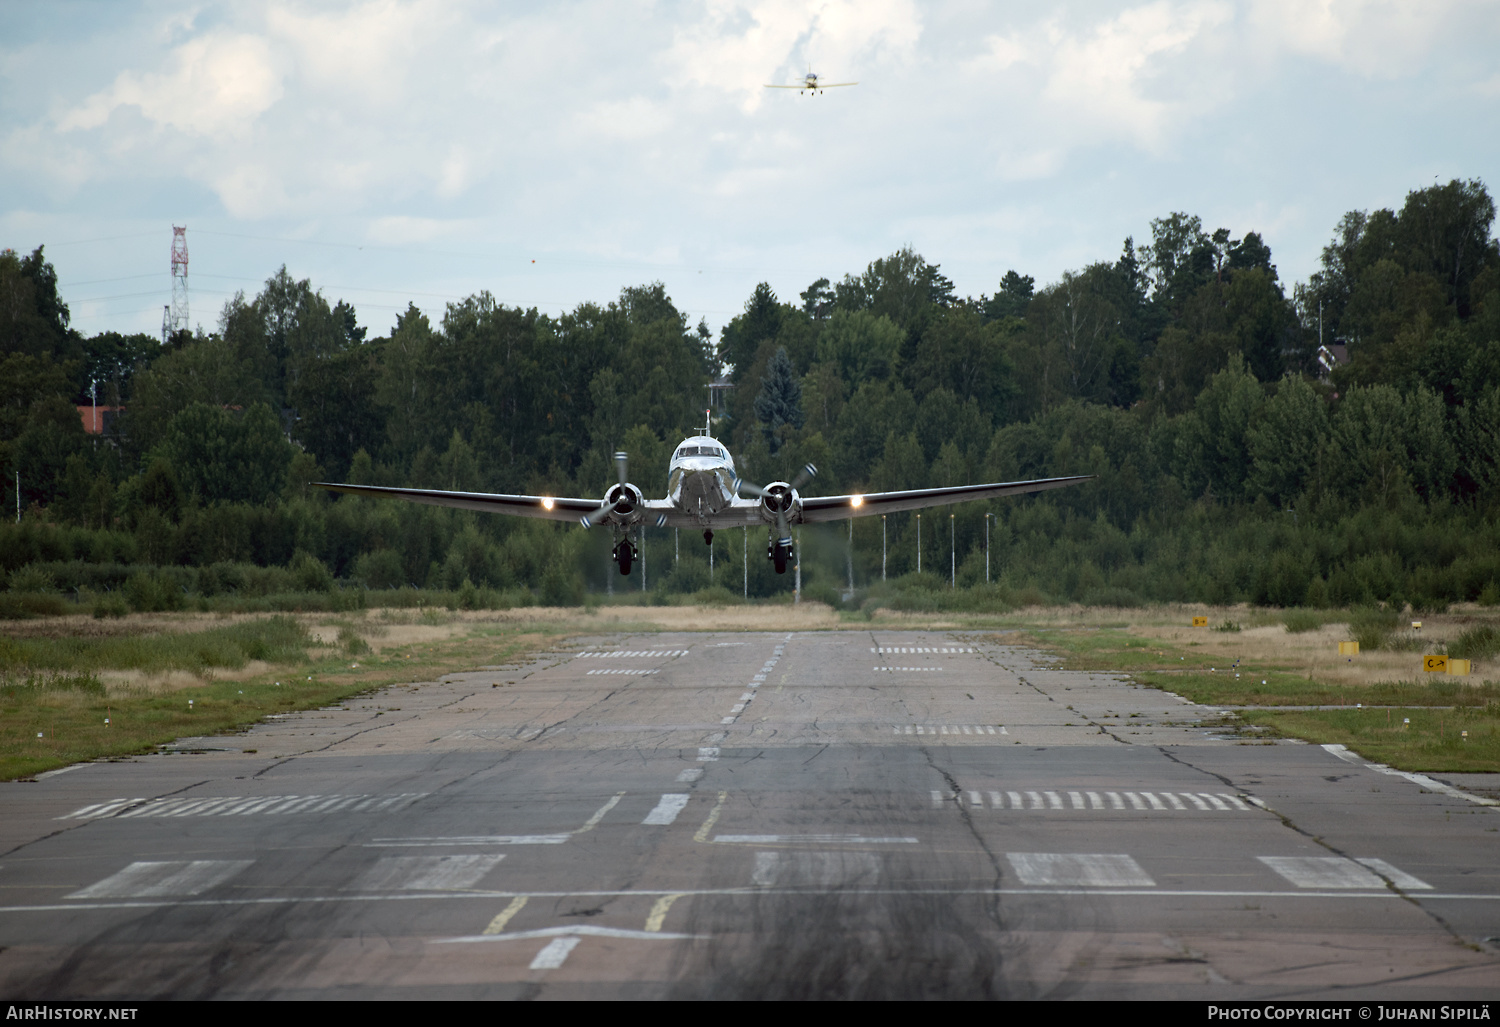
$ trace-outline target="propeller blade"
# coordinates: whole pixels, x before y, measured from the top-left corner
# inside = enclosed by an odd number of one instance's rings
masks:
[[[790,484],[791,489],[795,491],[799,490],[811,481],[818,473],[817,468],[812,464],[808,462]]]
[[[613,455],[617,466],[618,482],[622,487],[628,482],[628,454],[623,451],[618,451]]]
[[[757,498],[763,498],[766,494],[765,490],[758,486],[746,481],[743,479],[736,477],[733,483],[733,488],[736,493],[746,492]]]
[[[778,540],[779,544],[789,544],[791,541],[791,535],[785,511],[778,508],[776,512],[776,522],[778,533]]]

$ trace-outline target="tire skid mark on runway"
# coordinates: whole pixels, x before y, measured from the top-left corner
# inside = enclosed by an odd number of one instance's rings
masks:
[[[51,913],[60,911],[154,909],[177,906],[211,908],[222,907],[343,904],[385,902],[441,902],[457,900],[502,899],[630,898],[680,894],[685,897],[740,896],[763,894],[809,895],[818,893],[805,889],[755,888],[753,886],[710,889],[680,889],[671,892],[638,889],[598,891],[573,889],[560,891],[470,890],[459,892],[357,893],[330,895],[296,895],[237,898],[88,901],[0,906],[0,913]],[[1391,890],[1348,891],[1195,889],[1091,889],[1051,887],[944,888],[860,888],[843,890],[838,894],[955,897],[959,896],[1108,895],[1162,898],[1288,899],[1302,901],[1310,898],[1411,901]],[[1421,895],[1423,901],[1500,902],[1500,893],[1433,892]]]

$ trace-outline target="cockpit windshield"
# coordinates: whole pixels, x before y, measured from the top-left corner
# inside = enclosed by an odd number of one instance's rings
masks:
[[[682,446],[677,452],[676,456],[680,458],[690,456],[702,456],[724,458],[725,454],[723,450],[717,447],[705,446]]]

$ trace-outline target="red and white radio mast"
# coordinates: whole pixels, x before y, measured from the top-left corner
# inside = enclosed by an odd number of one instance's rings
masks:
[[[165,308],[162,331],[164,344],[179,331],[186,331],[189,327],[188,268],[188,251],[186,241],[186,226],[180,227],[173,225],[174,234],[171,251],[172,301],[170,307]]]

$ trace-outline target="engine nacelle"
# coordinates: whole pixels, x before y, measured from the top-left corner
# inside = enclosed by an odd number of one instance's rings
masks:
[[[605,508],[617,519],[627,519],[645,502],[640,488],[628,483],[611,486],[605,495],[601,506]]]
[[[800,495],[788,482],[776,481],[766,486],[763,491],[760,505],[766,520],[775,521],[778,515],[789,516],[800,506]]]

